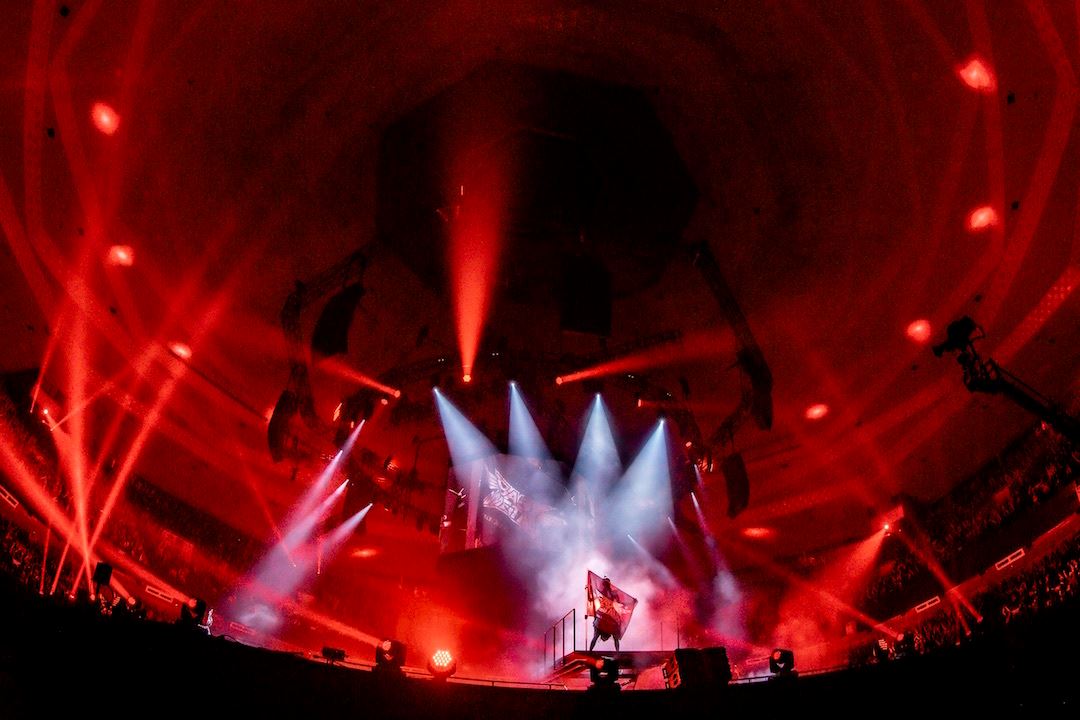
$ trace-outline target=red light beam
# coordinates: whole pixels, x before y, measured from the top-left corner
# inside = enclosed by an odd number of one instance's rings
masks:
[[[680,363],[700,361],[721,357],[734,357],[735,351],[734,337],[730,331],[712,330],[687,334],[669,343],[649,348],[569,373],[563,374],[556,379],[556,383],[560,385],[571,382],[623,373],[636,372]]]

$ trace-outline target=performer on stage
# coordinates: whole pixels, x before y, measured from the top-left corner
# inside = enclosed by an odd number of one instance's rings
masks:
[[[598,640],[613,640],[617,652],[620,648],[620,640],[624,635],[637,600],[614,586],[608,577],[601,578],[589,570],[587,578],[587,603],[586,616],[593,615],[594,636],[588,650],[593,650]]]

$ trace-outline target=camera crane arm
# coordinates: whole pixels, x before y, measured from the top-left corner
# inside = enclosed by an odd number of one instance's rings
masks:
[[[958,362],[963,370],[963,382],[968,391],[1002,395],[1024,409],[1038,417],[1080,448],[1080,421],[1070,415],[1026,383],[999,365],[992,358],[982,359],[975,348],[974,341],[985,337],[984,330],[967,315],[948,325],[946,340],[932,348],[938,358],[947,352],[956,352]]]

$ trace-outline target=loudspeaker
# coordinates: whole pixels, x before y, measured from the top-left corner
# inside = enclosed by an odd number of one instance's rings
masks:
[[[740,453],[735,453],[722,460],[721,468],[726,484],[728,499],[728,518],[734,518],[748,506],[749,498],[749,486],[746,468]]]
[[[112,571],[112,567],[108,563],[102,562],[98,562],[95,568],[92,581],[95,586],[103,586],[108,585],[111,579]]]
[[[667,688],[695,688],[724,686],[733,678],[725,647],[713,647],[703,649],[682,648],[675,650],[674,655],[664,663],[662,670]]]
[[[560,294],[560,328],[564,330],[608,337],[611,332],[612,302],[610,273],[599,260],[586,256],[570,256],[565,259]]]
[[[316,322],[311,343],[312,350],[324,356],[329,356],[347,353],[348,336],[357,305],[364,293],[363,287],[357,283],[345,288],[328,301]]]

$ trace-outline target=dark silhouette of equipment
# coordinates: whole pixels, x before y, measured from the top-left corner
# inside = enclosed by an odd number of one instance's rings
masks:
[[[763,353],[757,343],[748,323],[707,242],[695,244],[691,249],[691,261],[701,274],[718,305],[723,316],[734,332],[738,346],[736,365],[748,381],[738,406],[721,424],[712,438],[713,444],[729,438],[747,416],[752,418],[761,430],[771,429],[773,418],[772,397],[773,379]]]
[[[113,568],[108,563],[102,562],[98,562],[93,573],[92,581],[94,586],[95,594],[99,592],[101,586],[106,586],[110,584]]]
[[[268,444],[271,456],[275,462],[279,462],[285,458],[288,453],[289,447],[290,431],[289,426],[291,419],[299,413],[299,400],[295,392],[287,388],[283,390],[275,406],[267,427]]]
[[[326,357],[346,353],[348,348],[348,336],[357,306],[364,293],[364,289],[360,283],[353,283],[331,297],[324,307],[315,325],[311,342],[312,350]]]
[[[322,648],[321,652],[321,656],[325,659],[328,664],[334,664],[338,662],[343,662],[346,658],[346,653],[343,649],[327,646]]]
[[[774,650],[770,657],[769,662],[770,672],[779,677],[789,677],[795,675],[795,660],[793,651],[789,649],[783,649],[779,648]]]
[[[681,648],[674,651],[673,656],[663,664],[662,669],[666,687],[691,689],[723,687],[732,680],[732,673],[725,647],[711,647],[702,649]]]
[[[385,639],[375,647],[375,670],[380,672],[396,674],[400,674],[406,659],[407,646],[402,641]]]
[[[622,687],[617,683],[619,675],[619,666],[616,658],[605,656],[594,661],[589,670],[591,684],[589,690],[595,692],[618,692]]]
[[[748,506],[749,498],[749,488],[748,477],[744,461],[740,453],[735,453],[725,458],[721,464],[722,473],[725,479],[728,499],[728,518],[734,518]]]
[[[608,270],[598,259],[585,255],[576,255],[565,258],[562,284],[560,290],[560,327],[564,330],[606,337],[611,335],[612,309],[611,278]]]
[[[1080,446],[1080,421],[1066,413],[1047,398],[1008,371],[1001,367],[991,358],[982,359],[975,348],[974,342],[985,337],[984,329],[967,315],[949,324],[946,331],[946,339],[932,348],[935,356],[940,357],[946,353],[957,352],[957,359],[963,370],[963,382],[968,391],[1002,395],[1029,412],[1035,415],[1073,443]]]

